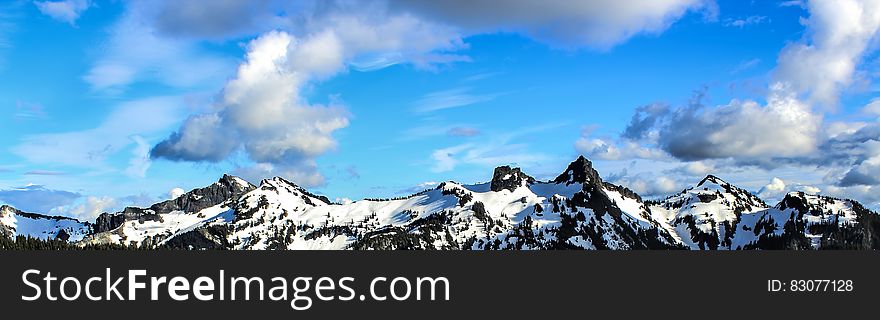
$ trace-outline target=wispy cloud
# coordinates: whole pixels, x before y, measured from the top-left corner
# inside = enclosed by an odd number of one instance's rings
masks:
[[[97,168],[106,166],[105,159],[116,152],[136,143],[130,136],[141,134],[154,134],[168,128],[176,122],[183,110],[182,103],[178,97],[158,97],[128,102],[118,105],[113,112],[96,127],[87,130],[29,135],[22,138],[20,144],[12,147],[12,153],[21,157],[34,164],[66,165],[87,168]]]
[[[459,126],[448,129],[446,133],[448,136],[459,137],[472,137],[480,135],[481,131],[479,129],[472,127],[466,127]]]
[[[761,24],[770,22],[770,19],[768,17],[764,16],[753,15],[753,16],[731,19],[724,20],[724,25],[730,27],[734,27],[743,28],[747,26]]]
[[[434,150],[431,155],[432,165],[431,170],[435,172],[448,172],[463,164],[468,165],[474,165],[490,167],[505,164],[526,167],[535,167],[547,163],[552,157],[541,152],[531,150],[528,144],[515,142],[518,138],[532,134],[565,126],[567,124],[550,124],[530,127],[525,129],[489,136],[478,142],[471,142]]]
[[[454,89],[433,92],[425,95],[416,102],[414,110],[421,113],[431,112],[441,110],[466,106],[493,100],[498,97],[507,93],[472,94],[470,88],[456,88]]]
[[[40,12],[56,20],[67,23],[71,25],[75,25],[76,21],[85,10],[89,8],[92,4],[90,0],[65,0],[63,1],[35,1],[34,3]]]
[[[32,175],[53,176],[58,176],[67,174],[65,172],[48,170],[31,170],[24,173],[26,175]]]
[[[795,6],[804,8],[806,6],[805,5],[804,1],[800,0],[793,0],[789,1],[783,1],[779,3],[779,6],[782,7],[790,7]]]
[[[140,82],[153,82],[179,88],[197,88],[212,87],[221,83],[234,68],[234,61],[226,57],[211,53],[203,49],[199,42],[186,39],[172,38],[161,35],[150,22],[150,13],[155,2],[151,1],[130,2],[123,16],[109,29],[109,36],[101,49],[102,53],[83,77],[93,90],[101,93],[118,94],[124,92],[130,85]]]
[[[757,66],[761,63],[761,59],[755,58],[751,59],[740,62],[734,69],[730,71],[730,74],[737,74],[741,72],[749,70]]]
[[[32,103],[20,100],[16,102],[16,110],[12,117],[22,120],[23,119],[39,119],[46,118],[47,115],[42,105],[38,103]]]
[[[81,197],[81,194],[67,191],[48,189],[41,185],[29,185],[27,186],[3,190],[0,190],[0,201],[7,203],[20,210],[39,213],[48,213],[54,209],[72,204],[77,199]]]
[[[4,51],[12,47],[10,36],[18,29],[16,22],[21,14],[20,13],[23,1],[12,1],[10,2],[6,2],[0,3],[0,68],[2,68],[4,64]]]

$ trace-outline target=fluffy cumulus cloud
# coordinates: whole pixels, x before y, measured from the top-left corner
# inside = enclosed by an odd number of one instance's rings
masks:
[[[105,196],[101,197],[93,196],[88,196],[81,203],[70,208],[68,215],[81,221],[92,221],[103,212],[112,212],[117,205],[117,200],[114,198]]]
[[[397,64],[410,64],[420,68],[430,68],[434,65],[469,60],[456,52],[467,47],[462,38],[473,34],[504,32],[518,33],[549,43],[580,47],[608,48],[639,34],[658,34],[689,11],[711,11],[715,4],[707,0],[640,1],[638,5],[602,0],[573,4],[569,1],[513,1],[501,3],[494,1],[310,1],[294,2],[225,0],[196,5],[188,2],[168,1],[137,2],[132,6],[138,14],[124,21],[118,29],[124,29],[126,21],[134,24],[145,22],[143,39],[162,39],[156,46],[165,45],[184,58],[195,49],[185,45],[197,41],[259,36],[250,42],[245,59],[232,79],[226,83],[211,111],[191,115],[179,129],[151,150],[151,157],[180,161],[222,161],[241,151],[254,163],[238,169],[238,173],[256,178],[272,175],[283,175],[305,185],[322,183],[323,177],[318,173],[316,159],[337,146],[333,134],[348,125],[351,118],[345,107],[337,104],[321,105],[311,103],[302,93],[303,89],[351,69],[370,71]],[[112,55],[108,62],[96,66],[86,78],[95,87],[112,87],[146,77],[130,63],[113,64]],[[425,101],[420,111],[429,111],[466,105],[494,98],[497,94],[476,95],[465,92],[449,92]],[[480,150],[471,150],[466,158],[441,161],[440,169],[454,167],[458,161],[473,162],[487,157],[476,155]],[[449,130],[449,135],[474,136],[476,130]],[[190,74],[186,72],[162,72],[158,74]]]
[[[715,107],[708,107],[702,104],[694,104],[663,115],[662,121],[658,121],[655,126],[659,146],[673,156],[683,160],[696,160],[733,157],[747,159],[802,156],[810,154],[815,151],[819,140],[818,135],[822,118],[810,111],[810,106],[798,100],[795,95],[779,83],[772,87],[765,106],[753,101],[733,101],[729,104]]]
[[[787,45],[781,51],[764,101],[734,99],[727,104],[710,106],[703,103],[700,94],[688,105],[674,108],[661,104],[653,104],[637,108],[628,126],[615,138],[599,138],[586,132],[575,143],[575,149],[599,159],[617,160],[650,159],[656,151],[683,163],[674,172],[684,175],[706,174],[716,170],[744,175],[744,170],[760,169],[784,174],[789,178],[792,168],[812,171],[799,176],[811,176],[809,184],[799,182],[791,183],[775,178],[762,188],[757,185],[761,195],[771,199],[781,197],[786,191],[797,190],[813,193],[824,192],[830,195],[861,200],[876,207],[880,200],[875,191],[880,182],[880,101],[872,100],[848,120],[828,122],[823,115],[837,105],[841,95],[856,83],[869,83],[874,75],[862,67],[865,59],[876,51],[876,35],[880,29],[880,1],[855,0],[798,2],[809,11],[809,17],[801,19],[806,29],[803,39]],[[649,184],[628,177],[636,187],[650,191]]]
[[[386,51],[407,51],[415,57],[423,57],[416,52],[426,53],[441,48],[454,48],[461,43],[456,37],[435,37],[433,27],[406,16],[393,17],[379,21],[371,21],[364,17],[352,16],[334,16],[326,27],[301,37],[282,31],[269,32],[252,41],[249,46],[246,61],[239,67],[237,75],[226,84],[217,106],[218,112],[194,115],[175,133],[154,147],[151,154],[155,158],[195,161],[221,161],[240,148],[258,165],[242,170],[252,176],[284,175],[306,184],[320,184],[322,180],[315,170],[314,158],[336,147],[333,132],[349,125],[349,115],[343,106],[310,104],[300,93],[307,84],[325,79],[345,70],[347,61],[362,53]]]
[[[781,178],[773,177],[771,182],[759,190],[759,196],[765,199],[777,199],[787,191],[785,182]]]
[[[40,12],[59,21],[68,23],[74,25],[76,21],[84,11],[92,5],[90,0],[65,0],[63,1],[35,1],[34,3]]]
[[[168,195],[168,199],[175,199],[185,194],[185,190],[182,190],[184,189],[177,187],[179,188],[174,188],[169,191]]]
[[[323,13],[304,23],[305,30],[293,31],[270,31],[250,42],[245,62],[240,65],[236,76],[227,82],[214,108],[215,112],[192,115],[179,130],[153,148],[151,157],[187,161],[222,161],[238,151],[244,152],[255,165],[238,169],[238,173],[255,180],[274,175],[285,176],[305,185],[315,185],[323,183],[323,178],[317,171],[315,158],[337,147],[333,133],[347,126],[350,116],[345,107],[337,104],[323,105],[310,103],[301,93],[306,86],[329,78],[347,69],[356,58],[380,53],[395,52],[405,61],[418,65],[428,65],[445,61],[444,52],[462,47],[461,39],[449,28],[424,22],[409,15],[390,15],[380,9],[372,9],[373,15],[339,9]]]
[[[708,106],[700,102],[701,98],[697,97],[689,105],[673,109],[664,105],[651,105],[638,108],[618,141],[590,137],[588,132],[574,143],[579,152],[601,159],[616,160],[637,158],[650,159],[662,159],[669,156],[685,161],[733,158],[745,161],[765,160],[780,157],[792,157],[809,155],[816,151],[820,140],[819,135],[823,117],[812,112],[809,105],[797,99],[796,94],[784,85],[777,82],[771,89],[765,105],[749,100],[741,101],[735,100],[726,105]]]
[[[880,28],[880,1],[870,0],[813,0],[806,2],[811,16],[804,21],[807,32],[804,40],[788,45],[779,56],[776,78],[794,85],[797,90],[809,93],[813,100],[829,106],[836,105],[840,92],[853,83],[858,66]]]
[[[625,186],[636,192],[637,194],[648,197],[654,197],[667,196],[676,192],[683,190],[682,184],[674,179],[666,176],[653,177],[646,175],[625,176],[625,172],[623,176],[615,179],[611,179],[611,182],[616,184]],[[608,177],[612,178],[616,177]]]
[[[839,184],[844,187],[859,185],[880,185],[880,142],[876,139],[872,139],[862,143],[865,152],[864,159],[861,160],[844,175]]]

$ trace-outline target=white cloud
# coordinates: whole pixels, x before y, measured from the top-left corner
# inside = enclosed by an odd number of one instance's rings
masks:
[[[683,160],[698,160],[718,158],[733,158],[741,160],[760,159],[771,159],[775,157],[790,157],[810,155],[817,149],[822,117],[811,112],[809,105],[799,101],[792,92],[779,83],[771,86],[771,91],[764,106],[752,101],[733,101],[727,105],[712,107],[697,105],[678,109],[666,116],[655,124],[659,146],[673,156]]]
[[[472,144],[464,144],[456,146],[434,150],[431,157],[434,162],[432,169],[435,172],[445,172],[453,170],[459,162],[457,158],[461,153],[474,147]]]
[[[752,59],[751,59],[740,62],[730,73],[733,74],[737,74],[744,71],[749,70],[757,66],[761,63],[761,59],[756,58]]]
[[[102,213],[110,211],[118,204],[115,198],[104,196],[100,197],[92,196],[87,196],[83,203],[73,206],[69,211],[70,216],[81,221],[92,221]]]
[[[624,186],[632,190],[642,196],[650,197],[661,196],[665,196],[684,189],[680,183],[671,178],[665,176],[651,177],[644,175],[638,175],[630,177],[622,177],[610,182]]]
[[[198,161],[221,161],[240,148],[257,165],[250,168],[239,168],[240,172],[256,179],[266,175],[282,175],[304,185],[323,184],[323,177],[318,173],[315,158],[335,148],[334,132],[349,125],[349,114],[343,106],[333,104],[326,106],[309,103],[300,93],[307,85],[324,80],[347,70],[348,65],[358,57],[379,52],[397,52],[406,62],[418,65],[427,65],[444,56],[438,52],[461,47],[461,39],[447,28],[426,23],[408,15],[387,15],[381,10],[378,17],[340,12],[326,13],[309,21],[301,35],[280,31],[271,31],[249,43],[246,61],[240,65],[236,76],[227,83],[216,104],[216,112],[194,115],[174,134],[154,147],[151,156],[175,160]]]
[[[780,8],[781,7],[790,7],[795,6],[805,8],[805,3],[801,0],[791,0],[789,1],[783,1],[779,3]]]
[[[439,91],[426,94],[420,99],[416,101],[414,110],[418,112],[429,112],[452,108],[461,107],[490,101],[504,94],[502,93],[480,94],[471,94],[469,88],[458,88],[454,89]]]
[[[807,28],[807,36],[803,41],[789,45],[780,53],[775,77],[780,80],[791,83],[797,90],[809,93],[812,99],[827,106],[836,106],[840,92],[851,85],[859,63],[868,50],[871,43],[880,28],[880,2],[872,0],[812,0],[807,3],[810,14],[809,18],[803,21]]]
[[[138,135],[135,135],[130,138],[135,142],[135,146],[132,150],[132,156],[129,162],[129,166],[126,170],[126,174],[133,177],[138,177],[142,178],[146,176],[147,171],[151,165],[151,163],[149,155],[151,147],[144,138]]]
[[[124,91],[131,84],[142,81],[150,81],[169,86],[181,88],[213,87],[228,76],[228,71],[233,69],[234,63],[232,59],[208,53],[196,42],[183,39],[178,39],[162,36],[149,22],[156,9],[151,1],[135,1],[126,4],[127,8],[120,19],[110,28],[108,40],[101,44],[100,54],[83,78],[94,90],[109,93],[118,93]]]
[[[765,199],[779,199],[782,195],[786,193],[786,186],[785,182],[781,179],[775,177],[771,179],[771,182],[759,190],[759,196]]]
[[[880,116],[880,98],[873,98],[868,104],[863,107],[863,112],[870,115],[876,116]]]
[[[172,199],[176,199],[184,194],[185,194],[185,190],[181,188],[177,187],[170,190],[168,194],[169,199],[174,200]]]
[[[684,166],[684,170],[689,174],[696,176],[702,176],[707,175],[711,173],[715,170],[714,166],[708,164],[704,161],[696,161],[688,163]]]
[[[588,136],[583,136],[575,142],[575,150],[591,158],[603,160],[617,160],[640,159],[669,159],[668,155],[660,149],[644,146],[634,141],[626,139],[622,139],[617,141],[608,141],[598,138],[591,138]]]
[[[821,193],[822,191],[820,188],[812,186],[802,186],[801,189],[806,193],[815,195]]]
[[[478,143],[468,143],[435,150],[430,157],[433,163],[431,170],[435,172],[446,172],[451,171],[461,165],[474,165],[484,167],[492,167],[500,165],[512,165],[526,168],[537,167],[545,164],[551,158],[540,152],[530,151],[528,145],[519,143],[509,143],[517,134],[512,135],[490,138]]]
[[[856,199],[866,206],[874,209],[875,210],[880,210],[880,187],[876,186],[861,185],[845,187],[834,186],[832,185],[826,187],[824,191],[826,195],[848,199]]]
[[[840,186],[869,185],[880,185],[880,141],[876,140],[870,140],[861,144],[861,148],[866,152],[866,158],[862,160],[852,167],[843,177],[840,181]]]
[[[724,22],[724,26],[743,28],[747,26],[760,24],[769,22],[769,19],[765,16],[752,15],[754,16],[742,17],[744,18],[731,19]]]
[[[76,21],[84,11],[92,5],[90,0],[66,0],[62,1],[35,1],[34,4],[36,5],[40,12],[59,21],[68,23],[74,25]]]

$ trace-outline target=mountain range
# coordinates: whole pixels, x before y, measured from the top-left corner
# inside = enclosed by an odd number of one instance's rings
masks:
[[[495,168],[491,182],[469,185],[448,181],[432,189],[396,199],[367,199],[353,202],[335,203],[279,177],[264,180],[257,186],[237,177],[225,175],[217,182],[145,208],[130,207],[115,213],[103,213],[92,223],[64,217],[23,212],[7,205],[0,207],[0,237],[11,238],[21,236],[66,242],[74,246],[117,245],[134,248],[266,250],[289,249],[369,249],[386,250],[409,249],[467,250],[528,249],[663,249],[726,250],[770,249],[810,250],[815,249],[880,249],[880,216],[855,201],[799,192],[790,193],[772,207],[753,194],[710,174],[692,187],[660,200],[644,200],[630,189],[604,181],[588,160],[580,156],[552,181],[539,181],[516,168],[505,166]]]

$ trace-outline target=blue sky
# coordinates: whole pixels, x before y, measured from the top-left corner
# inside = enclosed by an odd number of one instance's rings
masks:
[[[172,188],[190,189],[210,184],[228,171],[256,183],[263,178],[279,175],[333,198],[391,197],[406,194],[445,180],[475,182],[488,180],[495,165],[513,164],[541,179],[552,178],[580,153],[586,155],[609,181],[629,186],[647,197],[666,195],[691,185],[710,172],[772,200],[789,191],[806,191],[857,199],[875,208],[880,206],[880,125],[880,102],[875,104],[876,34],[880,24],[880,6],[874,1],[713,1],[707,0],[546,2],[512,1],[502,8],[492,1],[409,2],[388,0],[356,2],[206,1],[7,1],[0,5],[0,147],[0,201],[24,209],[90,219],[101,212],[166,200]]]

